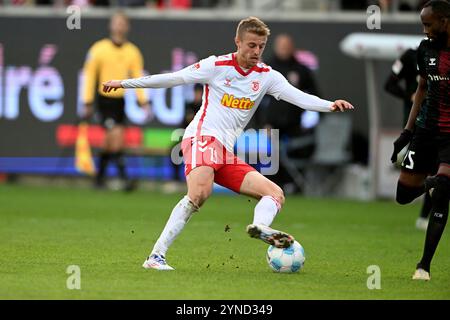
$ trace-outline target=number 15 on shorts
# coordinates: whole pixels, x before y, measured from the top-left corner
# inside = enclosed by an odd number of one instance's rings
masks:
[[[406,168],[407,169],[413,169],[414,167],[414,163],[413,156],[415,153],[415,151],[409,150],[405,156],[401,165],[401,166]],[[405,163],[406,161],[406,165]]]

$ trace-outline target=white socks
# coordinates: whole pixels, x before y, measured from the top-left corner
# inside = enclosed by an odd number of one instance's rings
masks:
[[[271,196],[263,196],[255,207],[253,224],[262,224],[260,225],[270,226],[279,210],[281,209],[281,205],[276,199]]]
[[[151,254],[157,253],[155,254],[165,255],[168,249],[173,242],[176,238],[181,232],[186,224],[194,212],[198,211],[198,207],[192,202],[188,196],[184,196],[178,203],[174,208],[165,226],[152,251]]]
[[[151,253],[152,254],[156,254],[165,255],[168,249],[176,238],[179,235],[190,218],[199,208],[190,200],[188,196],[184,196],[174,208],[166,224]],[[280,203],[276,199],[271,196],[263,196],[255,207],[253,224],[259,224],[267,226],[270,226],[281,207]]]

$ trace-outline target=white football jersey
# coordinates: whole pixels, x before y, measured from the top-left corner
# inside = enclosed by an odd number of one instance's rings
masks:
[[[263,63],[259,63],[248,70],[244,70],[238,65],[235,52],[221,56],[211,56],[181,70],[169,74],[148,76],[141,78],[124,80],[121,85],[125,88],[156,87],[169,87],[182,84],[199,83],[204,85],[203,96],[203,101],[200,109],[187,127],[183,138],[199,137],[203,135],[212,136],[219,140],[232,153],[236,139],[242,132],[255,112],[265,94],[273,95],[277,100],[281,99],[308,110],[330,112],[333,103],[303,92],[292,86],[282,74]]]
[[[265,94],[273,95],[278,100],[286,85],[291,85],[281,74],[263,63],[259,63],[245,72],[237,63],[235,53],[222,56],[211,56],[183,70],[183,76],[186,83],[204,83],[203,102],[201,107],[185,131],[184,138],[206,135],[216,137],[228,150],[232,151],[235,141],[252,117]],[[329,108],[332,103],[324,100],[324,106]]]

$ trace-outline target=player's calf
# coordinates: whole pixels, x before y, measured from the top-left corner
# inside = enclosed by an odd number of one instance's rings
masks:
[[[437,247],[446,225],[448,217],[450,193],[450,177],[438,175],[435,180],[434,189],[431,196],[432,208],[429,222],[427,230],[423,255],[416,269],[422,269],[430,273],[430,265]]]
[[[447,221],[449,208],[450,190],[450,178],[446,176],[437,175],[433,180],[434,180],[432,187],[433,191],[431,195],[432,207],[430,218],[430,223],[445,226]]]

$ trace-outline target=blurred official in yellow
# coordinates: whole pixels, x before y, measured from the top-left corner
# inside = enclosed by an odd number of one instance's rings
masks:
[[[128,177],[124,159],[124,131],[126,118],[125,111],[124,90],[107,93],[102,91],[102,83],[107,80],[143,76],[143,58],[139,48],[126,39],[130,28],[128,18],[123,12],[117,12],[111,18],[109,27],[110,31],[110,37],[98,41],[93,44],[88,52],[84,66],[84,86],[83,90],[84,118],[89,118],[94,114],[93,106],[95,105],[103,126],[107,129],[103,147],[99,157],[98,169],[94,185],[99,188],[105,188],[105,173],[109,162],[115,162],[120,177],[124,183],[124,190],[129,191],[133,190],[135,185]],[[150,115],[150,105],[143,89],[136,89],[138,103],[146,111],[148,118]]]

